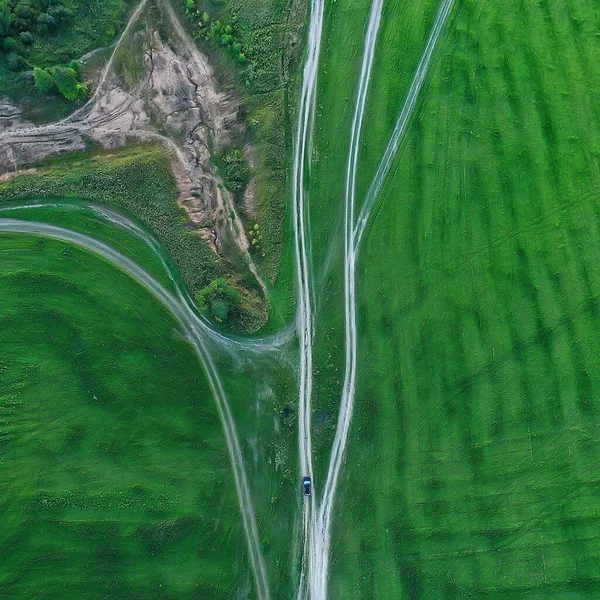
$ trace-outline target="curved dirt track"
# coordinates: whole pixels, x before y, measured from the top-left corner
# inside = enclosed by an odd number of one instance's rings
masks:
[[[267,574],[261,550],[256,522],[237,432],[220,377],[207,347],[203,325],[188,304],[167,290],[151,276],[134,262],[102,242],[80,233],[45,223],[1,218],[0,223],[0,232],[40,235],[74,244],[95,254],[119,268],[151,293],[173,316],[179,323],[185,332],[186,338],[192,346],[206,374],[224,430],[226,442],[232,465],[236,490],[238,496],[243,525],[248,545],[250,560],[259,599],[266,600],[270,598]]]

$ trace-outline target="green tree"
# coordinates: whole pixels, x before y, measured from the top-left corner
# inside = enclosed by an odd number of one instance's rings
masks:
[[[69,66],[76,74],[79,78],[81,68],[81,64],[79,60],[72,60],[69,64]]]
[[[46,70],[35,67],[33,71],[33,76],[36,88],[41,92],[47,93],[54,89],[55,85],[53,78]]]
[[[241,298],[239,292],[234,288],[228,285],[227,281],[223,278],[219,278],[212,282],[198,293],[197,300],[200,310],[218,322],[222,323],[226,321],[234,308],[241,303]]]
[[[79,85],[77,74],[74,69],[60,65],[57,65],[51,70],[54,82],[60,93],[68,100],[72,101],[78,99]]]
[[[8,68],[12,71],[20,71],[25,64],[25,61],[23,57],[15,53],[11,53],[7,55],[7,64]]]
[[[6,37],[4,40],[4,48],[6,52],[6,53],[17,52],[19,47],[18,43],[14,38],[10,37]]]
[[[32,44],[34,40],[33,34],[28,31],[24,31],[19,34],[19,38],[22,44],[27,45],[27,46]]]
[[[8,4],[7,0],[0,0],[0,37],[3,37],[7,35],[14,20],[14,16]]]

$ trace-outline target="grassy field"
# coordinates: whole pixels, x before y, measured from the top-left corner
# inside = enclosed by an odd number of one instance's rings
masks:
[[[439,599],[587,599],[600,595],[598,396],[600,379],[599,244],[600,68],[597,63],[599,15],[592,1],[530,3],[516,0],[503,3],[458,2],[401,156],[387,184],[363,252],[359,391],[345,477],[341,483],[331,597]],[[404,44],[418,52],[433,4],[422,3],[421,17],[388,3],[368,110],[359,188],[366,189],[402,99],[413,61],[404,60]]]
[[[0,501],[3,517],[0,538],[0,597],[5,598],[83,599],[130,598],[230,598],[248,585],[250,579],[230,465],[214,403],[196,359],[168,315],[144,290],[111,266],[74,247],[35,236],[0,236],[1,372],[0,413]]]

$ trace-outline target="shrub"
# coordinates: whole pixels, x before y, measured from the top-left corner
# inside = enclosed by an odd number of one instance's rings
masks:
[[[81,68],[81,63],[77,60],[72,60],[69,64],[69,68],[71,68],[79,77]]]
[[[4,49],[7,54],[10,53],[17,53],[19,47],[18,43],[15,39],[11,37],[7,37],[4,41]]]
[[[19,55],[14,53],[10,53],[7,57],[7,65],[9,69],[13,71],[17,71],[21,69],[25,64],[25,60]]]
[[[55,84],[61,94],[68,100],[72,101],[78,99],[79,87],[80,87],[76,71],[71,68],[59,65],[57,65],[52,70],[52,75]]]
[[[26,45],[30,45],[34,42],[34,37],[32,33],[28,31],[24,31],[20,33],[19,37],[22,44]]]
[[[36,88],[41,92],[46,93],[51,91],[55,88],[55,83],[53,77],[46,71],[37,67],[35,67],[33,71],[33,77],[35,84]]]
[[[224,150],[218,157],[216,161],[219,172],[223,179],[226,187],[233,195],[239,197],[240,193],[245,189],[248,183],[250,175],[250,171],[248,167],[241,151],[236,148]]]
[[[239,292],[234,288],[228,285],[227,281],[223,278],[217,278],[197,294],[197,302],[200,310],[218,322],[222,323],[226,321],[230,315],[231,311],[240,304],[241,300]]]
[[[81,83],[78,87],[78,100],[82,102],[85,102],[90,97],[90,93],[89,86],[85,83]]]
[[[33,75],[33,71],[28,70],[30,71],[25,71],[23,74],[23,82],[27,85],[34,85],[35,81]]]

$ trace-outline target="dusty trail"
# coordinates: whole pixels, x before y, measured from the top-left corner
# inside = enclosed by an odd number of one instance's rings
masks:
[[[90,251],[116,266],[145,288],[169,311],[182,327],[206,374],[224,430],[226,442],[232,465],[236,490],[238,497],[244,530],[247,541],[251,565],[257,590],[257,595],[260,600],[269,600],[270,596],[266,570],[260,546],[256,523],[237,432],[220,377],[206,344],[204,325],[188,304],[167,290],[138,265],[106,244],[80,233],[44,223],[11,219],[0,219],[0,232],[21,233],[39,235],[71,243]]]
[[[455,0],[442,0],[426,42],[425,48],[421,56],[391,137],[387,145],[382,158],[379,163],[373,180],[367,192],[354,232],[354,249],[357,251],[368,221],[369,217],[403,137],[409,120],[414,110],[417,99],[426,77],[437,42],[451,12]]]
[[[353,242],[354,216],[356,189],[356,180],[361,133],[378,31],[382,12],[383,0],[372,0],[365,42],[356,103],[352,122],[349,157],[346,172],[344,206],[344,301],[345,323],[345,372],[336,432],[332,447],[326,481],[318,515],[313,547],[316,557],[313,598],[323,600],[327,597],[327,587],[331,533],[332,514],[336,488],[347,442],[354,402],[356,375],[357,335],[355,288],[356,254]]]
[[[324,0],[312,0],[306,61],[304,67],[293,162],[293,214],[294,246],[297,280],[298,309],[296,323],[300,347],[299,382],[299,459],[301,475],[313,475],[312,463],[311,422],[313,322],[311,300],[311,284],[308,248],[309,244],[306,217],[306,192],[303,179],[307,170],[308,156],[312,127],[314,120],[314,108],[318,61],[320,50],[323,19]],[[315,491],[313,495],[305,499],[303,509],[303,526],[304,548],[300,579],[299,597],[305,597],[307,584],[312,591],[313,583],[311,575],[314,554],[311,550],[315,519]],[[313,490],[317,489],[313,477]],[[309,579],[307,583],[307,571]]]

